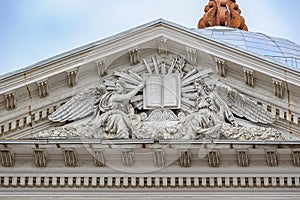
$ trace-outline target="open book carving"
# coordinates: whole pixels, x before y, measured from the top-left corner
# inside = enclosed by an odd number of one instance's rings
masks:
[[[179,109],[181,108],[180,103],[180,96],[181,98],[180,89],[180,74],[178,73],[173,73],[171,74],[147,74],[145,75],[146,81],[146,85],[144,89],[144,109],[167,108],[175,109]]]

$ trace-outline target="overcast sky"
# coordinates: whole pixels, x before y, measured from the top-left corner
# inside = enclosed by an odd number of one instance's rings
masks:
[[[209,0],[93,0],[0,0],[0,24],[1,28],[0,37],[0,74],[22,68],[53,56],[75,48],[104,38],[149,22],[159,18],[162,18],[190,28],[196,28],[198,21],[202,16],[204,7]],[[281,0],[237,0],[247,24],[249,31],[264,33],[273,36],[285,38],[300,44],[299,28],[300,10],[300,0],[291,1]]]

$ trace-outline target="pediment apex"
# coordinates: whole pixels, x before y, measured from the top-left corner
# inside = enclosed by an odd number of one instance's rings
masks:
[[[162,19],[158,19],[146,24],[98,41],[86,45],[69,51],[32,65],[20,70],[6,74],[0,76],[0,83],[6,83],[19,82],[20,87],[22,85],[21,81],[24,73],[28,74],[30,80],[36,82],[42,70],[47,77],[52,76],[66,69],[70,69],[79,66],[98,60],[101,57],[107,57],[121,51],[127,52],[138,47],[140,49],[144,48],[143,45],[147,45],[147,42],[157,43],[157,40],[164,42],[168,41],[168,43],[172,41],[181,45],[185,48],[191,49],[194,51],[199,51],[233,62],[238,63],[247,67],[256,69],[262,73],[271,71],[270,66],[267,68],[261,66],[270,65],[270,62],[264,59],[257,60],[257,55],[254,57],[246,53],[241,50],[217,41],[199,33],[193,29],[187,28],[169,21]],[[177,49],[168,44],[168,50],[171,51],[176,52]],[[277,68],[283,68],[276,63],[272,63],[273,70]],[[6,92],[5,88],[0,88],[0,94],[2,90]],[[155,46],[155,48],[162,50],[159,46]],[[15,81],[15,79],[20,79],[20,81]],[[65,61],[70,60],[70,62]],[[11,80],[12,77],[14,81]]]

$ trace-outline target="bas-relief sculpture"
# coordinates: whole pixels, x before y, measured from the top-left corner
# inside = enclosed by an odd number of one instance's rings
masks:
[[[96,87],[88,88],[79,93],[52,114],[49,119],[55,122],[67,122],[66,125],[41,132],[36,136],[40,138],[48,137],[76,137],[113,139],[140,138],[196,140],[197,139],[215,139],[219,138],[245,140],[284,140],[279,131],[265,127],[275,121],[275,116],[247,97],[219,81],[214,75],[212,69],[189,66],[183,57],[177,56],[172,59],[161,59],[153,56],[150,60],[143,59],[144,65],[143,69],[130,70],[119,72],[115,72],[113,76],[101,79]],[[241,117],[248,120],[240,120]]]

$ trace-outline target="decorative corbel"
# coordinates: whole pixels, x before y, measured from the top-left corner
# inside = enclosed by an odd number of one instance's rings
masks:
[[[16,92],[15,91],[11,91],[13,92],[5,93],[4,96],[6,104],[7,111],[8,110],[12,110],[16,108],[17,99],[16,94]]]
[[[254,87],[254,71],[246,68],[244,68],[244,78],[245,84],[251,87]]]
[[[106,75],[107,75],[107,70],[106,59],[102,59],[104,60],[96,61],[95,62],[97,66],[98,72],[98,74],[101,78],[102,77]]]
[[[219,150],[213,150],[209,152],[208,155],[208,163],[210,167],[219,167],[220,165],[220,155]]]
[[[3,167],[13,167],[15,161],[14,156],[14,154],[10,151],[12,150],[6,149],[1,149],[0,151],[1,159],[1,163]]]
[[[188,168],[191,167],[192,157],[191,152],[188,150],[180,150],[179,153],[179,162],[180,166],[184,168]]]
[[[166,54],[168,53],[167,38],[163,37],[161,37],[157,39],[158,45],[158,53],[161,54]]]
[[[226,72],[225,68],[226,64],[226,61],[219,58],[216,58],[215,56],[215,61],[217,74],[221,76],[221,77],[225,77],[226,76]]]
[[[153,158],[154,166],[159,167],[164,167],[165,165],[165,155],[163,149],[154,149],[153,152]]]
[[[64,158],[65,166],[68,167],[76,167],[77,163],[77,157],[76,153],[74,149],[64,149],[63,152],[64,150],[63,154],[64,152]]]
[[[278,166],[278,156],[276,150],[266,150],[265,152],[267,165],[270,167]]]
[[[105,161],[104,154],[103,150],[98,150],[93,153],[95,153],[94,158],[94,165],[97,167],[104,167],[105,165]]]
[[[247,150],[238,150],[236,151],[237,157],[238,165],[242,167],[248,167],[249,165],[249,151]]]
[[[46,167],[47,165],[47,157],[45,149],[32,149],[34,150],[34,154],[35,166],[38,167]]]
[[[186,48],[187,50],[187,61],[193,65],[196,65],[197,61],[197,51],[194,49],[188,47]]]
[[[124,149],[121,151],[122,155],[121,153],[122,157],[122,162],[123,166],[128,166],[126,167],[131,166],[132,166],[134,162],[133,156],[132,154],[132,150],[130,149]]]
[[[66,71],[68,79],[68,83],[69,87],[73,87],[77,84],[78,80],[78,76],[77,76],[79,69],[79,67],[69,70]]]
[[[300,149],[296,150],[293,150],[292,155],[293,153],[293,165],[297,167],[300,167]]]
[[[38,81],[37,84],[40,98],[43,98],[48,96],[49,94],[49,92],[48,79],[43,79],[45,80]]]
[[[283,98],[284,92],[284,90],[283,81],[275,79],[275,78],[272,79],[273,83],[274,95],[280,98]]]
[[[129,50],[129,60],[131,65],[135,65],[139,63],[140,63],[140,59],[139,50],[138,48],[134,48],[134,49]]]

